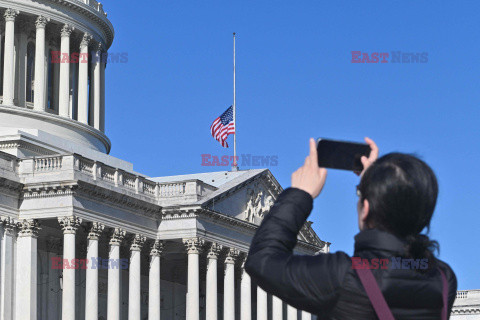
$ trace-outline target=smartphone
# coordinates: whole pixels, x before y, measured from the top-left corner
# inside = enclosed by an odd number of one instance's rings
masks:
[[[362,143],[358,143],[332,140],[320,138],[317,141],[318,164],[320,167],[347,170],[357,172],[361,172],[363,169],[363,165],[361,162],[361,157],[364,156],[368,157],[370,155],[371,149],[369,145]]]

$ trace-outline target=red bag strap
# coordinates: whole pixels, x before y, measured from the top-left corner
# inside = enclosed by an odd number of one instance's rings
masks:
[[[355,269],[363,286],[372,305],[377,315],[380,320],[395,320],[391,311],[370,269]],[[439,267],[438,269],[440,272],[442,280],[442,289],[443,307],[441,313],[441,320],[448,320],[448,282],[445,274]]]
[[[445,320],[449,319],[448,318],[448,282],[445,274],[439,267],[438,269],[440,272],[442,279],[442,283],[443,288],[442,290],[443,302],[442,315],[441,313],[442,318],[440,319]]]
[[[370,269],[355,269],[363,286],[372,305],[377,315],[380,320],[395,320],[391,311],[387,304],[383,295]]]

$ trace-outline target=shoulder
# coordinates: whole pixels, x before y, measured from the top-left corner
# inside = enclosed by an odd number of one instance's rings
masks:
[[[335,285],[339,286],[342,284],[346,274],[352,269],[352,264],[350,256],[344,252],[340,251],[332,253],[321,253],[317,255],[305,257],[307,260],[306,262],[310,265],[315,272],[324,276],[330,277],[331,280],[335,279]]]
[[[453,305],[453,301],[455,300],[457,289],[457,279],[455,274],[452,268],[445,262],[441,260],[437,260],[438,262],[438,267],[444,272],[447,279],[448,285],[449,298],[449,302],[450,306]]]
[[[321,300],[333,302],[337,298],[346,276],[351,268],[351,259],[345,252],[336,252],[332,253],[322,253],[312,256],[294,256],[294,258],[289,261],[290,266],[298,272],[294,273],[301,279],[308,279],[308,285],[313,292],[316,292],[316,296],[323,297]],[[299,279],[294,280],[299,282]]]
[[[437,259],[439,268],[444,272],[448,282],[449,282],[449,286],[452,285],[455,289],[456,291],[457,285],[457,279],[455,274],[452,268],[445,262],[441,260],[438,260]]]

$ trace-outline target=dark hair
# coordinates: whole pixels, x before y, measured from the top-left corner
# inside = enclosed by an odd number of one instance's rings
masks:
[[[369,167],[365,172],[358,187],[361,194],[361,200],[367,199],[369,203],[369,213],[366,223],[376,228],[390,232],[406,241],[405,255],[409,258],[418,259],[427,258],[429,262],[429,268],[435,264],[434,250],[438,250],[438,242],[430,240],[428,236],[420,233],[426,228],[429,232],[430,222],[435,208],[438,192],[438,185],[436,177],[432,169],[423,161],[412,155],[399,153],[390,153],[380,158]]]

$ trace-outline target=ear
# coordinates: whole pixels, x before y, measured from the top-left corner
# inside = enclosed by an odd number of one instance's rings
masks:
[[[364,224],[366,227],[366,221],[368,217],[369,213],[369,203],[367,199],[364,199],[363,204],[362,210],[360,214],[360,218],[361,220]]]

